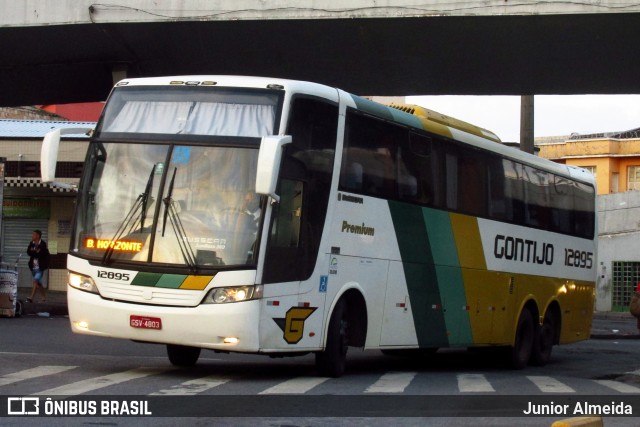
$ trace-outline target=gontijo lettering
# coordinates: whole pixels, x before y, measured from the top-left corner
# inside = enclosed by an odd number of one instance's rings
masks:
[[[552,265],[554,256],[554,246],[549,243],[540,243],[534,240],[523,239],[510,236],[496,235],[494,243],[494,256],[499,259],[504,259],[522,262],[540,264]]]

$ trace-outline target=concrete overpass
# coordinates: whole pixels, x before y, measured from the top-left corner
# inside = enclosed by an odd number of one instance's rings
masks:
[[[640,4],[623,0],[544,1],[518,0],[469,1],[439,0],[346,0],[339,2],[327,0],[121,0],[115,3],[94,3],[90,0],[0,0],[0,106],[7,106],[104,100],[115,78],[180,74],[229,74],[262,75],[309,80],[337,86],[357,94],[394,95],[448,94],[541,94],[640,93]]]

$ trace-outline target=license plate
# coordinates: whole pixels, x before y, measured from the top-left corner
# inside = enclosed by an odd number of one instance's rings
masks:
[[[130,315],[130,326],[135,328],[150,329],[154,329],[158,330],[162,329],[162,323],[160,318],[135,315]]]

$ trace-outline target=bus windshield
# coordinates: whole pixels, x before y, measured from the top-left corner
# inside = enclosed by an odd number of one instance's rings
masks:
[[[262,201],[254,192],[258,148],[216,147],[177,145],[106,143],[96,142],[91,146],[93,162],[88,165],[79,205],[73,249],[78,255],[101,260],[105,264],[111,262],[134,262],[160,264],[175,264],[192,269],[204,267],[234,266],[254,263],[254,247],[262,214]]]
[[[110,96],[90,147],[79,197],[72,247],[74,254],[108,265],[120,263],[137,263],[196,271],[200,269],[255,265],[254,249],[262,216],[262,200],[254,194],[259,138],[277,132],[277,118],[283,95],[281,91],[263,89],[223,88],[212,86],[164,86],[142,85],[116,87]]]

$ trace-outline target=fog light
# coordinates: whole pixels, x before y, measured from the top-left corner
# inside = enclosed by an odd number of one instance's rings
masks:
[[[237,344],[239,340],[235,337],[225,337],[223,341],[224,344]]]
[[[80,321],[78,322],[74,322],[77,328],[85,330],[87,330],[89,329],[89,325],[88,322],[84,321]]]

